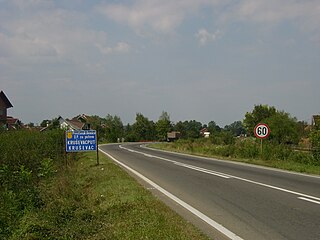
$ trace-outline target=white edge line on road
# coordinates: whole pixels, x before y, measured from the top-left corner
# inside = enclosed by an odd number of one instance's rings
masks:
[[[302,197],[298,197],[298,199],[303,200],[317,204],[319,204],[320,206],[320,201],[317,201],[310,199]]]
[[[194,208],[185,202],[169,192],[158,185],[146,177],[135,170],[124,164],[106,152],[100,149],[98,150],[102,152],[110,158],[115,162],[121,166],[125,168],[140,178],[165,195],[169,198],[177,203],[192,213],[223,234],[229,238],[233,240],[242,240],[242,238],[238,236],[237,235],[213,220],[198,210]]]

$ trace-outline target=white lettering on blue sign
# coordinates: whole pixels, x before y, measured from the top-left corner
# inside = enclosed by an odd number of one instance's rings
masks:
[[[94,130],[76,130],[74,131],[67,131],[66,134],[66,152],[71,152],[90,151],[95,151],[97,150],[97,146],[96,131]]]

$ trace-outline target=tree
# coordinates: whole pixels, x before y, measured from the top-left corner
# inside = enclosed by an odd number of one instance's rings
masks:
[[[287,113],[283,111],[277,111],[277,112],[265,120],[265,122],[269,125],[270,129],[271,129],[269,139],[279,144],[298,144],[299,140],[299,126],[296,118],[292,118],[289,113]]]
[[[270,107],[267,105],[255,105],[253,110],[252,112],[248,112],[245,114],[245,118],[243,122],[248,134],[251,136],[255,135],[254,134],[253,131],[255,126],[259,123],[275,114],[277,112],[276,111],[275,107]]]
[[[220,132],[221,130],[221,128],[214,122],[216,121],[211,121],[208,123],[208,127],[207,127],[209,132],[212,134],[216,132]]]
[[[41,127],[47,127],[51,122],[51,120],[45,119],[47,120],[43,120],[40,124]]]
[[[172,130],[172,124],[170,120],[170,115],[166,112],[163,111],[161,115],[155,125],[156,131],[157,139],[162,141],[165,140],[166,140],[167,134],[169,132]]]
[[[180,132],[182,136],[182,138],[198,138],[200,134],[200,131],[202,127],[202,123],[194,120],[189,120],[191,121],[187,121],[181,122],[182,121],[177,122],[174,128],[175,130]]]
[[[138,141],[143,141],[148,140],[146,141],[155,140],[156,138],[156,134],[155,125],[153,121],[149,121],[149,119],[145,117],[140,113],[137,113],[136,116],[136,121],[133,125],[132,127],[133,133],[137,138]]]
[[[313,151],[313,155],[318,164],[320,164],[319,161],[320,163],[320,122],[315,122],[315,125],[314,125],[310,134],[310,139],[312,146]]]
[[[269,139],[274,142],[280,144],[297,144],[299,141],[299,125],[296,118],[291,117],[290,114],[283,111],[279,111],[274,107],[270,107],[267,105],[256,105],[251,113],[246,113],[244,121],[244,124],[248,133],[253,137],[253,132],[254,128],[258,123],[263,122],[268,124],[271,129]]]
[[[236,121],[229,125],[226,125],[224,128],[225,131],[229,131],[230,132],[235,136],[241,136],[239,135],[244,134],[246,133],[246,129],[244,127],[242,122],[240,121]]]
[[[105,137],[108,142],[117,142],[118,138],[122,138],[124,135],[124,129],[123,124],[120,118],[121,117],[115,116],[117,115],[113,116],[109,114],[108,114],[105,119]]]

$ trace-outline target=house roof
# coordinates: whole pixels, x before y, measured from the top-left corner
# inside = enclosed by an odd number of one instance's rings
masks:
[[[80,130],[84,127],[85,123],[82,122],[75,118],[74,118],[70,120],[66,120],[60,116],[59,117],[58,119],[61,125],[62,121],[63,122],[70,126],[71,128],[76,130]]]
[[[13,130],[11,129],[16,129],[22,127],[21,121],[19,119],[9,116],[7,118],[7,125],[8,129]]]
[[[77,129],[81,129],[83,128],[85,124],[82,122],[76,119],[71,119],[73,120],[67,120],[65,121],[73,127],[73,128]]]
[[[2,90],[0,93],[0,98],[5,104],[6,108],[10,108],[13,107],[13,106],[9,100],[6,96],[4,92]]]

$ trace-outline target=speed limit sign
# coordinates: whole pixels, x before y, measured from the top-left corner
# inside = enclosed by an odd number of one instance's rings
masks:
[[[256,125],[254,129],[254,133],[257,138],[263,139],[268,137],[270,133],[270,129],[268,125],[263,123],[260,123]]]

